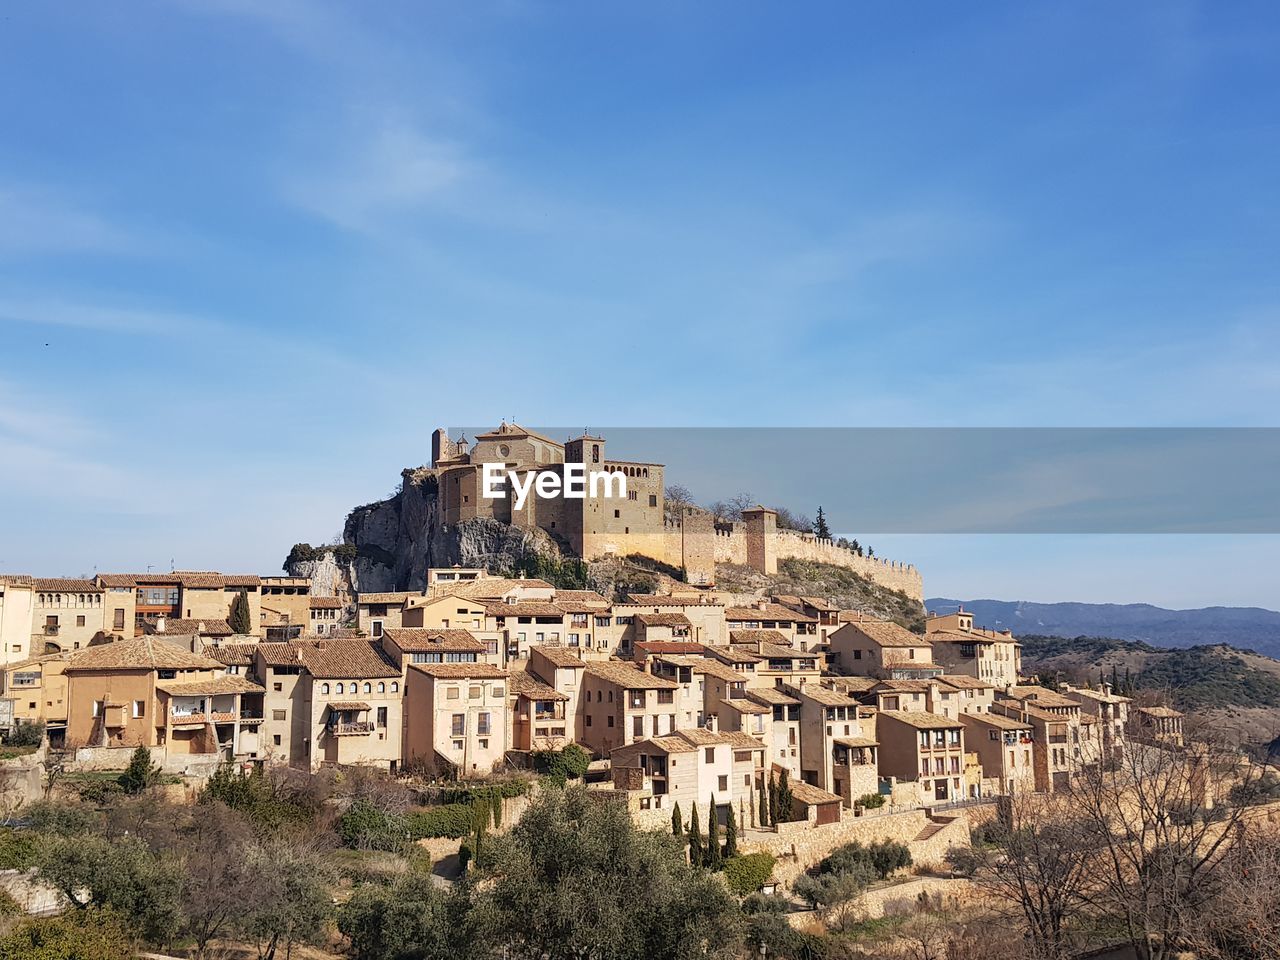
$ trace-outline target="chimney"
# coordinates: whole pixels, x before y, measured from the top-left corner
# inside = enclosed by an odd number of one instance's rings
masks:
[[[155,633],[164,633],[166,628],[166,622],[164,616],[159,616],[155,622]]]

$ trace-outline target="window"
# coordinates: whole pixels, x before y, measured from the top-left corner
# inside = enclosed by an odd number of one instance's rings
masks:
[[[487,712],[483,712],[478,715],[478,727],[477,731],[479,736],[488,736],[490,733],[490,720],[491,714]]]
[[[377,725],[381,727],[387,726],[388,712],[388,707],[382,706],[377,708],[376,719]]]
[[[135,718],[142,718],[145,714],[145,702],[141,700],[134,700],[133,705],[132,716]]]
[[[481,699],[483,695],[483,688],[479,685],[473,685],[469,687],[468,698],[471,699]]]
[[[614,727],[614,716],[610,715],[607,718],[607,726],[611,728]]]
[[[448,687],[446,690],[446,698],[451,700],[459,698],[460,692],[458,687]]]
[[[76,618],[76,627],[85,627],[85,615],[78,615]]]
[[[272,717],[273,721],[285,721],[287,718],[287,711],[280,709],[274,709],[272,712]]]
[[[326,683],[321,685],[321,691],[322,695],[328,695],[330,692],[330,685]]]
[[[636,716],[631,719],[633,719],[633,734],[637,737],[642,737],[644,734],[643,724],[644,725],[644,716]]]
[[[585,714],[585,727],[592,727],[592,714]]]
[[[392,693],[398,692],[398,681],[392,681],[390,687]]]
[[[383,622],[379,620],[374,620],[371,624],[371,633],[373,637],[378,638],[382,636],[383,630]]]
[[[715,751],[714,747],[707,747],[705,750],[705,761],[708,763],[714,763],[715,755]]]
[[[344,694],[344,685],[342,682],[338,682],[335,687],[335,692],[338,694]]]
[[[726,791],[728,788],[728,776],[723,775],[718,778],[718,789],[721,791]]]
[[[614,518],[620,518],[620,510],[615,509],[614,512]]]
[[[282,692],[282,686],[283,686],[281,682],[273,682],[273,690],[276,692]]]
[[[115,608],[113,618],[113,629],[118,631],[124,629],[125,610],[122,608]]]
[[[385,693],[386,689],[385,682],[380,681],[377,685],[377,693]]]
[[[649,497],[649,507],[657,507],[657,496],[651,494]]]
[[[457,737],[464,735],[465,731],[465,714],[452,714],[451,735]]]

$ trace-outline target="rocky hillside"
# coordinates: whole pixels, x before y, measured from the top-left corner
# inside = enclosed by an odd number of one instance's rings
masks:
[[[1011,629],[1016,635],[1029,634],[1066,637],[1099,636],[1144,642],[1163,647],[1185,647],[1224,643],[1280,657],[1280,612],[1254,607],[1214,607],[1180,610],[1167,609],[1145,604],[1036,603],[1023,601],[932,599],[926,600],[927,609],[951,612],[959,605],[974,613],[976,625]]]
[[[1219,644],[1176,649],[1159,648],[1143,642],[1101,637],[1066,638],[1030,635],[1022,636],[1024,673],[1058,678],[1077,683],[1096,684],[1100,677],[1117,678],[1140,694],[1145,691],[1167,696],[1174,705],[1202,721],[1216,723],[1245,739],[1265,742],[1280,733],[1280,661],[1257,653]]]
[[[748,567],[718,564],[716,590],[724,592],[764,595],[790,594],[822,597],[844,609],[859,610],[873,616],[892,620],[915,632],[924,633],[924,607],[917,601],[900,592],[891,590],[841,567],[803,560],[782,560],[777,575],[765,576]]]

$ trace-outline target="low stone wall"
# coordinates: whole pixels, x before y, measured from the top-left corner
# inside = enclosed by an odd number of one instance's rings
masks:
[[[0,810],[15,810],[41,797],[43,792],[43,765],[47,755],[47,741],[39,746],[33,753],[0,762]]]
[[[51,886],[38,881],[34,877],[34,871],[21,871],[13,869],[0,870],[0,889],[14,900],[25,913],[33,915],[46,915],[58,913],[65,907],[67,902],[61,893]]]
[[[965,811],[949,811],[932,819],[923,809],[874,816],[847,817],[838,823],[819,826],[803,823],[786,823],[778,825],[776,832],[749,831],[741,843],[744,852],[771,852],[777,859],[773,879],[780,883],[788,884],[803,872],[814,866],[838,846],[856,841],[866,845],[883,839],[907,844],[916,865],[937,866],[943,864],[946,850],[952,846],[968,844],[969,824]],[[942,827],[924,840],[915,839],[934,825]]]
[[[207,778],[224,762],[219,754],[169,754],[164,746],[148,747],[153,763],[160,766],[162,773],[190,777]],[[75,750],[74,759],[66,766],[69,772],[123,771],[128,766],[136,747],[126,746],[122,747],[80,747]]]

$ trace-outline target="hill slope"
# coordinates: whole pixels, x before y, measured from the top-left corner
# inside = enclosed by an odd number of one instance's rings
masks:
[[[1166,694],[1175,706],[1193,715],[1197,721],[1208,721],[1248,740],[1267,741],[1280,733],[1280,660],[1223,645],[1205,645],[1174,649],[1154,647],[1150,644],[1103,637],[1067,638],[1027,635],[1019,638],[1023,644],[1023,672],[1094,685],[1103,677],[1130,681],[1139,693],[1144,690]]]
[[[970,600],[933,598],[925,601],[929,610],[951,611],[961,604],[975,615],[975,624],[991,628],[1009,628],[1017,635],[1028,634],[1067,637],[1089,636],[1141,641],[1162,647],[1186,647],[1227,643],[1236,648],[1256,650],[1273,657],[1280,656],[1280,612],[1252,607],[1214,607],[1184,610],[1172,610],[1145,604],[1040,603],[984,599]]]

